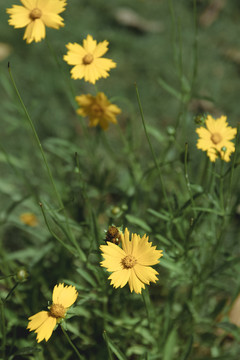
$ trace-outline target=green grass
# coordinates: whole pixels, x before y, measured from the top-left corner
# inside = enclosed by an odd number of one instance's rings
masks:
[[[59,281],[76,286],[79,296],[75,306],[70,310],[64,328],[83,359],[198,360],[209,359],[238,360],[240,335],[238,327],[230,322],[228,314],[234,300],[239,295],[239,206],[240,200],[239,175],[239,139],[230,163],[210,163],[205,153],[196,148],[195,116],[207,111],[215,117],[225,114],[231,126],[236,128],[239,121],[239,64],[227,56],[227,50],[239,48],[238,28],[240,9],[237,1],[227,2],[214,23],[209,27],[198,26],[198,60],[196,64],[193,1],[172,1],[175,20],[173,24],[169,6],[170,1],[131,1],[105,2],[101,0],[84,1],[72,0],[63,15],[66,26],[58,31],[47,28],[48,41],[28,45],[22,40],[23,30],[8,26],[5,6],[11,7],[14,2],[0,3],[0,28],[3,42],[11,45],[12,53],[0,63],[1,124],[0,141],[0,264],[1,348],[0,359],[20,360],[25,359],[76,359],[76,353],[59,326],[53,333],[49,341],[37,344],[35,335],[26,330],[28,317],[46,308],[51,302],[52,289]],[[88,121],[77,116],[75,112],[77,105],[72,94],[96,93],[93,85],[70,79],[70,68],[62,59],[67,42],[82,42],[88,33],[99,41],[108,40],[110,44],[107,56],[117,62],[117,68],[111,70],[109,78],[97,81],[98,91],[104,91],[122,110],[117,126],[112,125],[106,132],[86,126]],[[121,289],[114,289],[107,278],[109,274],[99,265],[101,258],[99,245],[104,244],[104,230],[113,223],[141,235],[146,233],[157,247],[165,252],[160,264],[155,267],[159,274],[159,281],[149,286],[142,296],[130,292],[128,285]],[[158,34],[138,31],[119,25],[114,18],[116,8],[129,6],[144,18],[162,22],[164,30]],[[47,169],[27,117],[19,101],[8,72],[8,61],[18,89],[41,142],[49,169]],[[21,222],[19,216],[29,211],[36,215],[39,223],[37,227],[29,227]],[[197,20],[207,6],[209,1],[197,1]],[[22,267],[28,271],[29,276],[23,283],[15,276]],[[136,82],[144,117],[142,122],[135,86]],[[197,63],[197,75],[192,85],[193,69]],[[57,65],[48,43],[58,57]],[[200,103],[199,99],[208,99],[209,103]],[[54,186],[49,175],[49,170],[53,176]]]

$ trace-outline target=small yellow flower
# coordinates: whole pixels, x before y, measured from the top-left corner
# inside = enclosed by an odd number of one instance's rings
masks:
[[[97,44],[96,40],[93,40],[93,36],[89,35],[83,41],[83,46],[76,43],[70,43],[66,45],[68,51],[66,55],[64,55],[64,60],[70,65],[75,65],[71,70],[71,74],[73,79],[80,79],[84,78],[84,80],[89,82],[93,84],[100,78],[105,78],[109,76],[108,71],[112,68],[116,68],[116,63],[109,59],[101,57],[108,51],[108,41],[104,41]]]
[[[32,213],[24,213],[20,215],[20,221],[26,225],[30,226],[31,227],[36,227],[38,224],[38,220],[36,216]]]
[[[159,263],[159,258],[163,256],[162,250],[156,250],[156,246],[152,246],[152,242],[148,243],[148,238],[145,234],[142,238],[136,234],[132,234],[131,241],[129,239],[129,232],[126,227],[124,234],[121,232],[121,240],[122,248],[114,243],[109,242],[105,245],[100,246],[104,259],[101,263],[101,266],[106,267],[108,271],[113,273],[109,277],[112,286],[116,288],[125,286],[128,281],[130,290],[139,293],[145,288],[145,284],[149,284],[150,281],[155,283],[158,279],[156,276],[158,272],[154,270],[151,266]]]
[[[197,144],[197,148],[207,152],[208,156],[212,162],[215,162],[216,158],[220,156],[221,159],[229,163],[231,153],[235,151],[235,145],[231,141],[235,136],[238,130],[229,126],[226,120],[226,116],[222,116],[217,119],[212,118],[209,114],[205,122],[207,128],[203,127],[197,128],[196,131],[199,136]]]
[[[34,329],[37,334],[37,342],[41,342],[44,338],[46,342],[50,338],[55,327],[61,320],[65,318],[66,313],[69,307],[73,305],[77,298],[78,294],[76,288],[73,286],[66,286],[60,283],[54,287],[52,297],[52,304],[49,308],[49,311],[42,311],[28,318],[29,322],[27,329],[32,332]]]
[[[10,18],[8,21],[10,25],[14,26],[14,28],[22,28],[26,27],[23,39],[28,43],[30,43],[33,41],[38,42],[45,38],[45,28],[46,26],[51,28],[58,29],[63,26],[64,26],[62,17],[57,14],[64,12],[66,5],[66,0],[20,0],[23,6],[14,5],[6,10],[9,15],[10,13]]]
[[[110,103],[108,99],[104,93],[100,92],[95,96],[90,95],[90,94],[78,96],[77,95],[76,100],[80,106],[80,107],[77,111],[78,114],[84,117],[89,116],[89,126],[94,127],[99,124],[103,130],[108,129],[109,123],[117,123],[116,115],[122,112],[116,105]]]

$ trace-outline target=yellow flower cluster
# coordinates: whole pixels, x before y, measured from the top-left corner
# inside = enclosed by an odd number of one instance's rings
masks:
[[[29,43],[33,41],[38,42],[45,38],[46,34],[46,27],[57,29],[64,26],[63,19],[59,14],[63,12],[67,4],[65,0],[20,0],[23,6],[15,5],[7,9],[7,13],[10,15],[9,24],[17,28],[26,28],[23,38]],[[108,41],[104,41],[97,44],[91,35],[87,35],[87,38],[83,40],[83,45],[76,43],[70,43],[66,45],[68,50],[66,55],[64,55],[64,59],[69,65],[73,65],[71,72],[72,79],[83,79],[87,82],[95,84],[98,79],[109,77],[109,70],[116,67],[116,63],[110,59],[101,57],[108,51]],[[89,122],[91,127],[99,125],[105,131],[108,127],[109,123],[117,123],[116,117],[121,111],[116,105],[112,105],[103,93],[99,93],[96,97],[89,95],[82,95],[76,98],[79,104],[91,101],[92,106],[88,106],[82,105],[82,108],[76,112],[83,117],[89,116]],[[94,109],[98,109],[96,112]]]

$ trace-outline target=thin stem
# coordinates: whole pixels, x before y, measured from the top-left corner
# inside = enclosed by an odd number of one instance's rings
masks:
[[[83,356],[82,355],[81,356],[79,352],[73,343],[65,330],[62,325],[60,325],[63,332],[67,340],[75,352],[78,358],[78,359],[83,360],[84,360]]]
[[[137,97],[139,108],[144,129],[145,134],[151,151],[154,161],[155,165],[157,169],[160,181],[163,194],[165,200],[168,207],[169,212],[172,214],[172,209],[165,187],[162,177],[160,168],[154,151],[146,128],[146,126],[143,111],[142,107],[138,90],[136,83],[135,86]]]
[[[36,141],[40,151],[46,168],[50,181],[52,185],[57,198],[60,206],[62,208],[64,208],[61,198],[56,188],[51,171],[48,164],[47,160],[40,141],[33,123],[24,104],[20,94],[17,87],[11,71],[10,65],[8,62],[8,69],[11,80],[19,100],[24,111],[29,124],[31,128]]]
[[[57,189],[49,166],[44,152],[39,138],[33,123],[29,114],[24,104],[20,94],[17,87],[11,71],[10,65],[8,62],[8,69],[11,80],[19,100],[24,111],[29,124],[31,128],[36,141],[43,159],[49,178],[57,198],[59,204],[61,209],[63,210],[65,216],[67,228],[71,237],[71,239],[76,247],[76,240],[73,234],[69,225],[68,218],[61,198]]]
[[[1,346],[2,354],[2,359],[5,359],[5,355],[6,339],[6,327],[5,322],[4,307],[4,303],[0,298],[0,309],[1,315],[0,313],[1,319],[0,317],[1,321],[2,337],[2,342]]]
[[[198,28],[197,15],[197,11],[196,0],[193,0],[193,4],[194,22],[194,35],[193,54],[193,68],[192,79],[191,88],[191,92],[193,91],[193,87],[197,77],[198,63]]]
[[[195,205],[192,193],[191,186],[189,181],[188,170],[188,143],[185,143],[185,151],[184,162],[185,176],[186,184],[189,194],[191,202],[193,209],[195,206]],[[193,210],[194,218],[196,217],[196,213],[194,209]]]

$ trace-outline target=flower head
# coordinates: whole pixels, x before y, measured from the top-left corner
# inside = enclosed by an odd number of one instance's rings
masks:
[[[49,311],[42,311],[28,318],[29,322],[27,329],[32,332],[34,329],[37,334],[37,342],[41,342],[44,338],[47,342],[48,341],[56,325],[64,318],[69,307],[73,305],[77,298],[78,294],[75,287],[70,285],[71,286],[66,286],[60,283],[54,287],[52,297],[52,305],[49,307]]]
[[[114,243],[109,242],[105,245],[100,246],[104,259],[101,263],[101,266],[106,267],[108,271],[113,273],[109,277],[112,286],[116,288],[125,286],[128,281],[130,290],[139,293],[145,288],[145,284],[149,284],[150,281],[155,283],[157,279],[156,275],[159,274],[151,266],[159,263],[159,258],[163,256],[162,250],[156,250],[156,246],[152,246],[152,242],[148,242],[148,238],[145,234],[142,238],[136,234],[132,234],[131,240],[130,242],[128,229],[126,227],[124,234],[121,232],[121,238],[122,248]]]
[[[20,0],[23,6],[18,5],[14,5],[6,10],[9,15],[10,13],[10,18],[8,21],[10,25],[14,26],[14,28],[22,28],[26,27],[23,39],[28,43],[30,43],[33,41],[38,42],[45,38],[45,26],[56,29],[58,29],[63,26],[64,26],[62,17],[58,15],[65,10],[66,4],[66,0]]]
[[[32,213],[24,213],[20,215],[20,220],[22,223],[31,227],[36,227],[38,224],[38,220],[36,216]]]
[[[99,124],[103,130],[107,129],[110,123],[117,123],[116,115],[122,112],[116,105],[110,103],[110,102],[104,93],[100,92],[95,96],[90,95],[90,94],[78,96],[77,95],[76,100],[80,106],[80,107],[77,111],[78,114],[84,117],[87,116],[89,117],[89,126],[94,127]]]
[[[76,43],[70,43],[66,45],[68,51],[66,55],[64,55],[64,60],[70,65],[75,65],[71,70],[71,74],[73,79],[80,79],[84,78],[84,80],[89,82],[93,84],[100,78],[105,78],[109,76],[108,71],[112,68],[116,68],[116,63],[109,59],[101,57],[108,51],[108,41],[104,41],[97,44],[96,40],[93,40],[92,36],[88,35],[86,39],[83,40],[83,46]]]
[[[217,119],[212,118],[212,116],[208,115],[206,121],[205,120],[206,127],[200,127],[195,130],[199,136],[197,144],[197,148],[207,152],[207,155],[213,163],[219,155],[223,161],[229,162],[231,153],[235,151],[235,145],[231,141],[235,136],[238,130],[229,126],[226,120],[226,116],[222,116]]]

